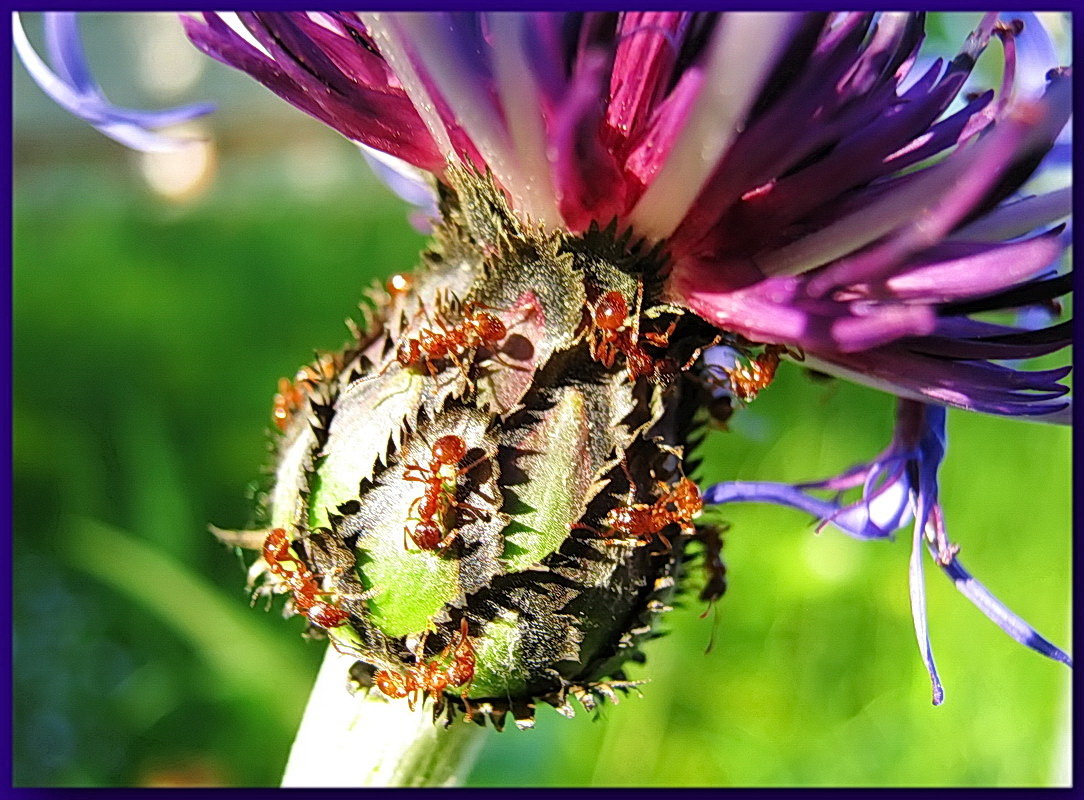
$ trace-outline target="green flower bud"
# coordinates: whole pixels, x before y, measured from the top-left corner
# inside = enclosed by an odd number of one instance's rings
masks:
[[[664,257],[610,228],[579,235],[530,229],[510,213],[502,195],[483,177],[457,170],[443,200],[442,221],[418,271],[372,293],[369,317],[345,350],[303,369],[276,399],[276,420],[282,429],[266,515],[274,537],[261,542],[264,588],[290,594],[293,607],[361,663],[353,675],[396,702],[431,703],[434,713],[450,721],[457,710],[500,727],[509,711],[520,726],[529,726],[540,699],[571,715],[570,694],[588,708],[630,685],[621,669],[628,660],[644,660],[639,648],[673,592],[701,504],[686,461],[705,390],[677,368],[714,340],[714,329],[657,299]]]

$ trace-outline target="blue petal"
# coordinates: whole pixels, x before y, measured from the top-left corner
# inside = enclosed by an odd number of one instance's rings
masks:
[[[811,514],[822,520],[822,524],[830,524],[852,537],[865,540],[890,538],[891,531],[880,528],[870,520],[870,512],[864,502],[845,507],[834,501],[823,500],[806,494],[796,487],[788,484],[769,482],[739,482],[720,483],[707,489],[703,494],[704,502],[712,504],[721,504],[733,502],[756,502],[769,503],[794,508]]]
[[[412,205],[417,206],[431,216],[436,218],[439,214],[438,201],[433,187],[423,176],[422,171],[401,160],[363,144],[359,144],[360,151],[371,169],[394,193]]]
[[[926,600],[925,596],[921,541],[923,537],[922,526],[917,520],[914,529],[912,549],[909,566],[909,588],[914,628],[922,659],[931,679],[932,689],[932,703],[939,706],[944,700],[944,691],[936,669],[928,633]]]
[[[1015,90],[1025,96],[1038,97],[1045,90],[1047,72],[1060,65],[1054,45],[1048,32],[1035,13],[1027,12],[1001,12],[1000,19],[1006,21],[1017,19],[1025,23],[1021,33],[1015,37],[1017,52],[1017,64],[1014,85]]]
[[[953,582],[957,589],[969,599],[989,618],[1016,641],[1052,659],[1072,666],[1072,661],[1069,655],[1036,632],[1029,624],[1011,611],[965,570],[956,558],[952,558],[947,564],[941,564],[943,571]],[[931,552],[937,561],[937,556],[932,547]]]
[[[13,36],[15,47],[29,74],[48,96],[72,114],[85,120],[105,135],[132,148],[145,151],[169,151],[183,146],[190,140],[156,133],[153,129],[182,122],[211,112],[215,107],[204,103],[157,111],[143,111],[118,107],[107,100],[91,77],[79,37],[74,16],[69,14],[46,13],[47,46],[57,72],[43,61],[26,37],[19,14],[13,15]]]
[[[88,94],[98,90],[98,86],[91,76],[79,34],[76,14],[71,12],[45,13],[43,19],[46,49],[50,61],[61,80],[69,84],[78,92]]]

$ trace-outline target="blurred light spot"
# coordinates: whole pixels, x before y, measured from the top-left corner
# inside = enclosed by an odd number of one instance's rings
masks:
[[[206,138],[193,138],[190,142],[174,151],[139,154],[140,170],[150,189],[156,194],[170,201],[179,202],[190,201],[205,193],[211,184],[217,168],[216,148],[213,142]],[[205,133],[197,124],[191,124],[170,129],[170,133],[185,137],[197,137]]]
[[[228,783],[226,776],[220,765],[208,756],[201,755],[177,759],[170,762],[147,767],[143,770],[138,785],[150,787],[183,787],[187,786],[220,787]]]
[[[315,142],[298,142],[283,152],[283,170],[286,181],[290,184],[291,190],[310,200],[320,199],[336,188],[349,175],[356,175],[356,171],[352,171],[339,151],[329,146],[323,141]]]
[[[822,534],[808,536],[801,545],[802,558],[809,572],[826,583],[838,583],[846,581],[857,571],[858,565],[857,549],[852,542],[837,532],[826,528]]]
[[[188,94],[196,85],[203,72],[206,59],[187,39],[174,14],[164,13],[144,13],[131,16],[136,29],[134,39],[138,44],[136,74],[141,85],[155,97],[168,100]]]
[[[69,721],[55,711],[49,710],[34,715],[24,721],[22,734],[29,749],[38,754],[41,764],[49,770],[59,769],[67,765],[74,756],[74,732]]]
[[[729,430],[753,441],[766,443],[773,432],[774,427],[771,419],[762,414],[746,409],[739,409],[727,423]]]

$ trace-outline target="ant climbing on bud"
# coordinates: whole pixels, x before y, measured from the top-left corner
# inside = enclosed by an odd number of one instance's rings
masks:
[[[284,528],[275,528],[269,533],[262,547],[262,555],[270,571],[282,580],[293,594],[295,608],[313,623],[326,629],[338,627],[348,621],[349,613],[322,598],[330,597],[331,593],[321,589],[313,574],[291,550],[289,539]]]
[[[482,510],[459,501],[455,498],[457,477],[467,473],[488,457],[484,456],[463,467],[458,466],[467,453],[467,444],[461,436],[451,434],[439,438],[431,447],[431,462],[426,467],[412,462],[405,467],[404,480],[420,482],[424,484],[423,492],[411,505],[408,518],[417,520],[413,530],[405,526],[404,546],[408,546],[407,537],[423,550],[446,550],[459,533],[455,528],[444,535],[450,513],[455,509],[466,509],[479,516],[489,516]]]
[[[667,550],[671,549],[670,540],[660,532],[670,524],[677,524],[683,534],[690,535],[696,533],[692,520],[703,511],[703,502],[696,484],[686,476],[671,487],[659,481],[660,496],[653,503],[631,503],[611,509],[602,520],[605,532],[580,524],[572,526],[594,531],[614,544],[631,544],[641,546],[648,544],[656,535],[666,546]],[[630,498],[636,491],[630,475]]]
[[[396,360],[403,367],[411,367],[424,364],[432,376],[436,376],[434,363],[446,359],[451,360],[464,370],[461,358],[466,352],[483,347],[495,350],[508,334],[508,328],[496,314],[490,313],[494,309],[469,300],[463,305],[461,321],[455,324],[446,323],[447,309],[439,306],[435,314],[437,327],[422,328],[416,336],[404,338],[397,349]]]
[[[592,358],[607,368],[612,367],[619,352],[625,356],[629,377],[633,380],[649,375],[659,380],[676,373],[676,364],[668,357],[656,359],[644,350],[640,342],[641,338],[655,347],[666,348],[677,322],[672,322],[667,330],[661,333],[649,332],[642,335],[639,330],[639,315],[635,315],[630,326],[628,322],[630,311],[625,297],[618,291],[605,292],[591,307],[588,323],[588,345]],[[642,283],[637,290],[637,306],[639,306],[642,295]]]
[[[373,674],[373,682],[379,691],[387,697],[395,699],[408,698],[409,708],[413,711],[420,696],[424,700],[425,695],[435,700],[449,687],[461,688],[460,696],[465,699],[475,672],[476,660],[475,652],[469,637],[468,623],[465,617],[461,620],[460,629],[445,649],[434,659],[407,667],[405,674],[381,668]]]
[[[339,369],[336,357],[330,354],[319,355],[316,365],[303,365],[296,373],[293,382],[286,378],[279,379],[277,392],[273,401],[272,420],[280,432],[285,432],[291,417],[304,402],[308,393],[312,391],[321,380],[331,380]]]
[[[602,521],[610,532],[607,538],[616,534],[622,534],[626,541],[631,540],[638,545],[646,544],[654,536],[658,536],[670,550],[670,542],[661,532],[668,524],[678,524],[683,534],[692,534],[695,530],[691,520],[701,513],[703,505],[697,485],[689,478],[683,478],[670,490],[665,489],[657,501],[649,504],[632,504],[612,509]]]

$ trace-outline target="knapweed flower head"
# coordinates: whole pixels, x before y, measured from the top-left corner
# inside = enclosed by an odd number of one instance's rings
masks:
[[[1035,15],[985,15],[951,60],[926,57],[922,13],[254,13],[185,15],[187,35],[204,53],[246,72],[292,104],[359,144],[414,202],[436,212],[433,241],[418,270],[377,290],[350,343],[282,382],[273,413],[280,436],[265,529],[223,537],[261,549],[253,574],[264,591],[289,593],[293,607],[363,663],[356,676],[386,695],[501,721],[509,710],[525,725],[538,698],[567,711],[569,693],[588,705],[627,686],[620,666],[633,658],[682,574],[689,543],[704,549],[709,601],[725,587],[718,527],[703,522],[702,505],[755,500],[793,505],[859,538],[884,538],[913,518],[912,607],[922,654],[942,698],[926,634],[921,552],[924,544],[955,585],[1013,637],[1055,659],[1070,662],[965,572],[946,536],[937,490],[946,407],[1066,422],[1068,367],[1028,370],[1020,362],[1064,349],[1071,341],[1066,323],[1032,327],[987,312],[1051,309],[1070,286],[1059,266],[1067,243],[1068,189],[1033,196],[1025,191],[1071,114],[1071,70],[1052,61],[1050,44]],[[901,398],[897,436],[881,456],[832,480],[809,484],[729,483],[698,492],[690,456],[710,410],[752,403],[787,359],[883,389]],[[991,46],[1003,54],[1001,83],[983,92],[967,89],[976,60]],[[52,57],[59,83],[76,87],[71,48]],[[810,494],[861,488],[858,503]]]

